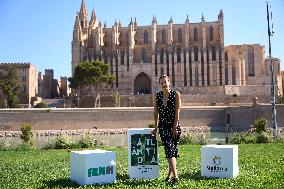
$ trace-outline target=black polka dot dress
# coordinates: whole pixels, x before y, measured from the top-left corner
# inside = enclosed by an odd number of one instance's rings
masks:
[[[178,124],[177,129],[178,137],[174,138],[172,136],[171,131],[174,125],[175,115],[176,92],[177,91],[174,91],[170,90],[170,91],[167,102],[167,106],[165,107],[163,103],[163,93],[162,91],[158,93],[157,92],[156,99],[159,117],[159,121],[158,125],[160,137],[162,141],[165,151],[166,158],[177,157],[175,158],[179,157],[178,148],[179,138],[181,130],[180,131],[180,127]]]

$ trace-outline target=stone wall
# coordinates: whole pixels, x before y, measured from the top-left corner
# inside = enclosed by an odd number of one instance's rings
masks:
[[[181,95],[182,102],[182,106],[194,106],[215,105],[219,105],[242,104],[253,104],[254,95],[243,95],[239,96],[239,95],[235,96],[231,95],[224,95],[217,93],[212,93],[210,94],[188,95]],[[152,95],[146,94],[148,95],[120,95],[120,107],[150,107],[153,105],[152,100]],[[79,107],[90,108],[95,107],[95,96],[85,96],[79,99]],[[115,96],[101,96],[101,107],[115,107]],[[75,97],[69,96],[71,97],[65,97],[65,107],[77,107],[78,103],[78,99]],[[258,103],[270,103],[270,96],[258,96]],[[56,107],[63,107],[63,102],[60,106]]]
[[[53,109],[0,109],[0,130],[5,130],[10,131],[15,130],[19,130],[23,123],[30,123],[34,130],[53,130],[94,129],[94,128],[101,129],[138,128],[146,128],[151,123],[153,118],[153,108],[147,107],[143,108],[107,108],[95,109],[87,108],[59,109],[61,108]],[[271,113],[271,106],[265,105],[258,105],[254,106],[241,106],[229,107],[225,106],[193,107],[185,107],[181,108],[180,120],[183,127],[199,127],[208,126],[215,130],[223,130],[225,123],[225,117],[228,112],[231,116],[231,123],[234,130],[240,130],[248,129],[255,118],[260,117],[264,117],[270,121]],[[277,105],[277,116],[278,127],[284,127],[284,114],[284,105]]]

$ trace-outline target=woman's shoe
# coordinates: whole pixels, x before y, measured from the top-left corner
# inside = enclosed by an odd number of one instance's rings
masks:
[[[169,184],[171,182],[171,178],[167,176],[164,181],[165,181],[166,184]]]
[[[176,177],[172,179],[172,182],[173,188],[177,188],[179,182],[179,178]]]

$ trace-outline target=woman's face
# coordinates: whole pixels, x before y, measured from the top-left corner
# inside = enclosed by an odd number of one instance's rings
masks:
[[[170,89],[170,82],[168,78],[161,78],[160,80],[160,84],[162,89]]]

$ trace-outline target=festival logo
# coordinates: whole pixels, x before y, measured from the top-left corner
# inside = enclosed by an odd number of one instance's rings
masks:
[[[150,135],[152,134],[134,134],[132,135],[131,136],[131,166],[146,165],[158,165],[157,158],[157,140]]]
[[[207,166],[207,169],[212,172],[226,172],[227,170],[227,168],[222,166],[221,156],[217,156],[215,155],[212,159],[212,164]]]

